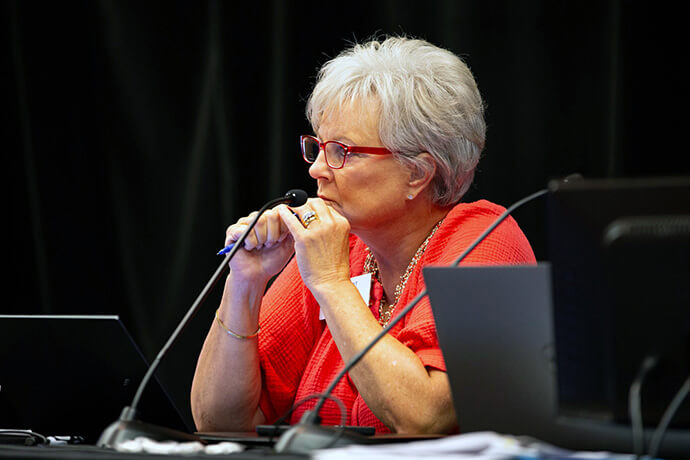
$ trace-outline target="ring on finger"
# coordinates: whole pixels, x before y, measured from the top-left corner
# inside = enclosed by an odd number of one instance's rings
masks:
[[[307,212],[302,216],[302,223],[305,228],[307,228],[313,221],[318,220],[318,216],[315,211],[312,210]]]

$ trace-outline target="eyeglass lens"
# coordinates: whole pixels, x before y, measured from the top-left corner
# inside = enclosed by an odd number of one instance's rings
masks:
[[[345,149],[337,143],[333,142],[327,142],[325,148],[326,159],[329,166],[333,168],[338,168],[342,166],[345,158]],[[320,146],[318,142],[311,138],[305,138],[303,141],[303,149],[305,158],[310,162],[315,162],[320,150]]]

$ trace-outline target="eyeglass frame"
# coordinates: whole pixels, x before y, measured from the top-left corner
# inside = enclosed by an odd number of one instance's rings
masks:
[[[314,136],[308,135],[300,135],[300,145],[303,158],[307,163],[312,164],[317,160],[310,161],[307,157],[305,152],[304,143],[305,139],[311,139],[318,143],[319,147],[319,152],[323,151],[327,165],[332,169],[342,169],[351,153],[359,153],[381,155],[391,154],[394,153],[384,147],[353,146],[334,140],[322,142]],[[325,152],[326,146],[329,144],[336,144],[342,147],[345,152],[342,165],[335,167],[331,165]]]

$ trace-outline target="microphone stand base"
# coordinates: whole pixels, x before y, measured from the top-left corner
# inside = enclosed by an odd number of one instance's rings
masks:
[[[276,452],[304,454],[308,454],[315,450],[337,447],[341,447],[354,444],[368,444],[372,441],[367,437],[347,431],[343,428],[335,427],[328,427],[324,426],[300,423],[287,430],[279,439],[274,448]]]

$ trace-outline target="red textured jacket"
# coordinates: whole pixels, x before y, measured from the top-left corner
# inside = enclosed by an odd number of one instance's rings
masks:
[[[311,395],[323,392],[344,364],[325,321],[319,319],[319,305],[301,280],[294,258],[270,287],[262,302],[260,320],[259,348],[262,377],[262,392],[260,407],[267,418],[267,423],[272,423],[287,412],[295,402]],[[430,241],[426,250],[412,272],[398,302],[403,307],[425,287],[421,268],[430,265],[448,265],[482,233],[505,209],[487,201],[483,200],[472,203],[460,203],[452,209]],[[391,330],[390,334],[416,353],[427,368],[445,371],[445,364],[439,346],[429,300],[425,297],[412,311]],[[527,240],[515,221],[509,217],[464,259],[463,265],[535,263],[535,257]],[[347,425],[375,426],[377,433],[391,432],[368,408],[348,375],[335,388],[332,394],[342,401],[347,409]],[[350,235],[350,257],[351,277],[361,275],[366,254],[364,243],[354,235]],[[335,402],[327,401],[320,414],[324,425],[335,425],[341,422],[340,412]],[[370,308],[373,314],[378,320],[378,306],[383,290],[378,282],[372,282]],[[305,411],[317,404],[314,399],[301,405],[291,414],[290,423],[296,423]]]

